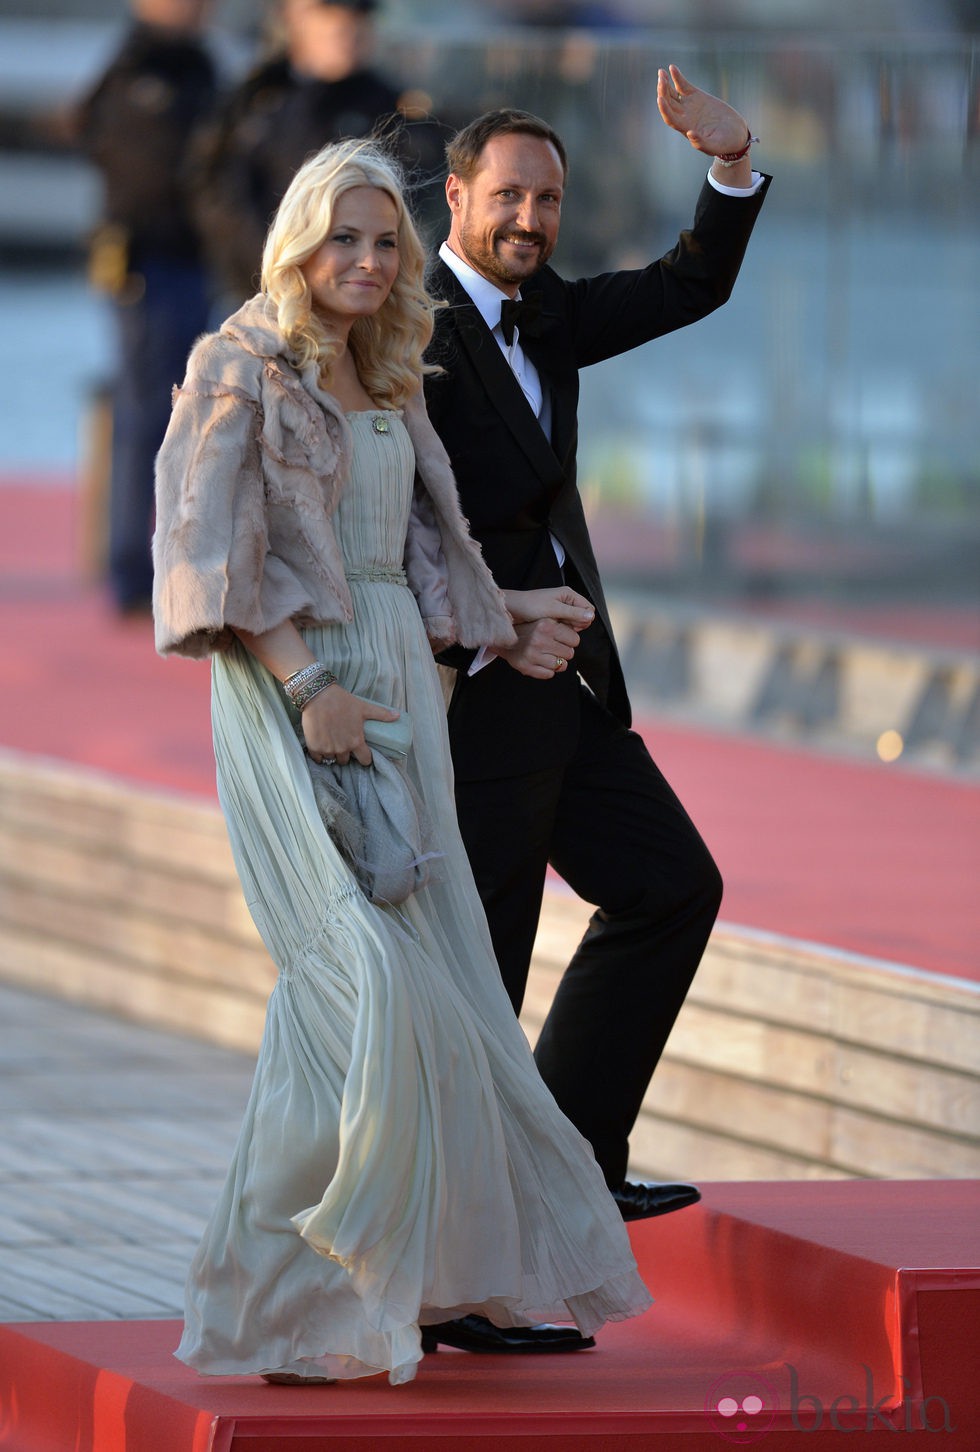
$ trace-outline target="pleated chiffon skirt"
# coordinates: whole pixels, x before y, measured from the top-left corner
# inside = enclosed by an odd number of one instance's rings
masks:
[[[645,1310],[651,1299],[637,1272],[624,1227],[587,1144],[560,1112],[541,1080],[499,978],[482,909],[456,825],[443,695],[418,610],[400,572],[414,473],[411,445],[397,413],[384,413],[387,431],[375,432],[375,414],[353,414],[355,468],[334,520],[354,596],[354,622],[305,630],[309,645],[350,691],[411,713],[415,734],[406,769],[424,805],[435,858],[431,882],[396,908],[370,903],[323,826],[296,726],[278,682],[239,645],[213,662],[213,725],[219,794],[247,904],[278,970],[248,1104],[228,1176],[191,1268],[179,1357],[204,1373],[236,1375],[278,1370],[345,1378],[385,1372],[394,1384],[412,1379],[421,1358],[419,1325],[478,1311],[500,1325],[571,1320],[585,1332]]]

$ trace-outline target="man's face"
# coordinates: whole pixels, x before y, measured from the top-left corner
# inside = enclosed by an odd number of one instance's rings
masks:
[[[564,182],[562,163],[554,146],[547,140],[520,132],[494,136],[485,146],[475,173],[468,182],[451,173],[447,181],[446,194],[451,213],[450,247],[475,269],[513,297],[522,282],[538,271],[553,253],[558,237]]]

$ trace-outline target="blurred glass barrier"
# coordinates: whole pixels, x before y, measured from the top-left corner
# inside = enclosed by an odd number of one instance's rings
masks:
[[[664,251],[689,220],[703,170],[700,156],[661,123],[654,104],[657,66],[673,59],[698,84],[731,98],[763,139],[752,155],[775,179],[732,300],[711,319],[583,374],[580,457],[582,479],[606,573],[645,588],[769,596],[800,592],[977,598],[980,478],[977,345],[980,334],[977,45],[960,37],[787,39],[779,44],[742,35],[709,45],[686,36],[537,35],[526,31],[478,45],[420,45],[400,54],[402,73],[418,73],[451,123],[498,104],[518,104],[548,117],[569,143],[571,169],[557,266],[568,275],[639,263]]]
[[[716,32],[500,28],[481,34],[413,24],[403,4],[380,49],[393,74],[415,77],[420,100],[451,128],[492,105],[516,104],[546,116],[567,139],[572,164],[557,266],[566,276],[638,264],[665,251],[688,222],[705,168],[702,158],[660,122],[655,105],[656,67],[672,59],[695,82],[732,99],[761,138],[754,162],[776,178],[731,301],[713,318],[584,373],[581,415],[581,479],[608,579],[666,595],[970,605],[978,599],[980,453],[977,342],[980,332],[977,40],[956,30],[770,37],[767,31]],[[0,223],[8,279],[29,253],[63,244],[68,269],[94,215],[91,176],[53,137],[25,144],[15,118],[43,98],[43,88],[13,87],[2,72],[0,184],[12,202]],[[58,168],[43,217],[33,223],[23,213],[45,167]],[[72,65],[56,45],[46,26],[49,65],[63,99]],[[424,185],[419,208],[437,237],[442,182]],[[89,31],[92,69],[104,43],[104,26]],[[74,77],[85,83],[76,40]]]

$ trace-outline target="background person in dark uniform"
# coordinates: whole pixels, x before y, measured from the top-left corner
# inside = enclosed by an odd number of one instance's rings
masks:
[[[257,66],[234,90],[196,148],[193,182],[198,220],[207,239],[209,255],[224,292],[223,307],[236,307],[256,291],[263,242],[276,208],[301,162],[328,142],[382,132],[392,136],[393,148],[410,173],[426,162],[417,145],[429,134],[426,127],[405,121],[410,99],[368,64],[373,46],[376,0],[281,0],[279,12],[282,34],[274,54]],[[434,134],[427,148],[432,168],[441,167],[441,136]]]
[[[122,612],[148,610],[152,590],[151,539],[155,457],[169,422],[172,387],[183,375],[190,346],[207,325],[209,309],[207,274],[183,184],[183,173],[191,137],[216,102],[216,70],[201,38],[209,0],[133,0],[134,21],[117,54],[74,116],[75,137],[102,174],[104,189],[103,223],[92,242],[92,281],[113,297],[117,329],[117,369],[112,400],[112,455],[108,519],[108,575],[115,603]]]

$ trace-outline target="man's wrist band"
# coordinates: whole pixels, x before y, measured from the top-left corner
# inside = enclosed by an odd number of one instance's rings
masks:
[[[725,153],[717,155],[714,159],[723,167],[728,168],[734,166],[748,154],[753,143],[757,143],[760,138],[753,136],[749,128],[746,142],[742,149],[734,153]]]

